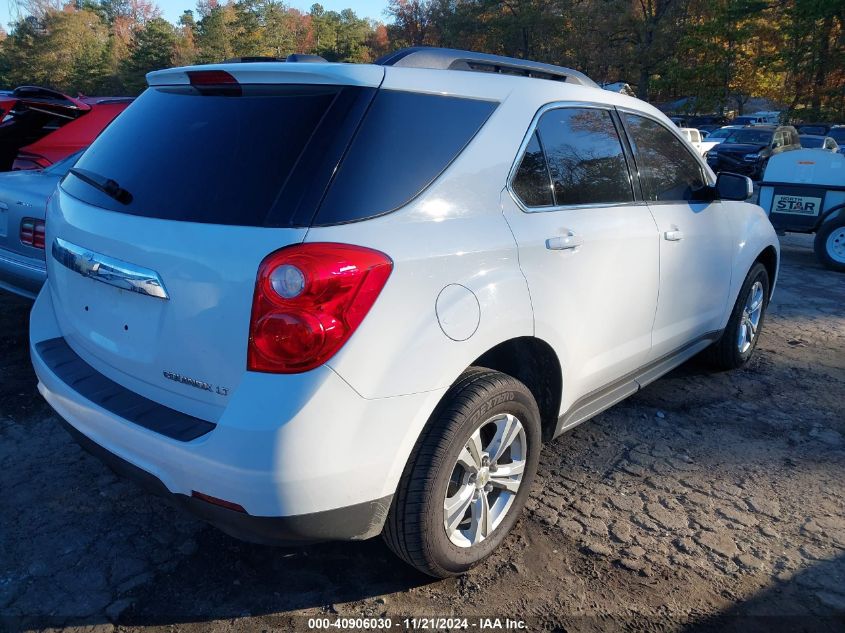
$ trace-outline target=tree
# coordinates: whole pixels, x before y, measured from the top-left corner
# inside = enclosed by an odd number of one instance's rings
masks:
[[[235,34],[235,13],[232,5],[222,6],[209,6],[206,13],[201,12],[202,18],[197,22],[196,33],[196,43],[198,51],[197,63],[207,63],[220,62],[226,59],[234,57],[233,41]]]
[[[104,61],[108,38],[107,28],[98,15],[90,11],[55,11],[46,13],[40,18],[30,16],[15,24],[12,32],[3,43],[2,54],[5,80],[8,85],[38,84],[68,92],[95,92],[101,84],[106,73]]]
[[[177,51],[177,31],[170,23],[161,18],[154,18],[135,34],[131,43],[129,56],[122,65],[122,73],[124,84],[130,92],[136,94],[142,91],[146,86],[145,76],[148,72],[159,69],[171,67]]]
[[[391,28],[393,39],[403,46],[420,46],[432,43],[433,7],[431,1],[421,0],[390,0],[388,5],[387,13],[394,18]]]

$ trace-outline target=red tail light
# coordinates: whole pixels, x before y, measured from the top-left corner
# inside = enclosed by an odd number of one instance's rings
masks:
[[[36,248],[45,249],[45,221],[33,218],[22,218],[20,225],[20,240],[22,244]]]
[[[329,243],[312,243],[286,247],[267,256],[260,265],[253,300],[248,353],[248,370],[275,373],[296,373],[308,371],[326,362],[342,347],[363,320],[383,288],[392,270],[392,262],[384,253],[357,246]]]

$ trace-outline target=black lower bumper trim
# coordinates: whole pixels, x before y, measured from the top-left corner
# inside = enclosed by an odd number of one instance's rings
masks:
[[[102,461],[119,475],[134,481],[150,492],[169,499],[190,513],[204,520],[230,535],[241,540],[264,545],[289,546],[325,541],[346,540],[361,540],[380,535],[393,495],[373,501],[315,513],[282,517],[259,517],[227,509],[187,495],[171,493],[157,477],[112,453],[89,438],[62,419],[63,426],[81,447]]]
[[[191,416],[169,408],[148,399],[120,385],[98,372],[75,353],[63,338],[55,338],[37,343],[34,348],[40,358],[57,377],[83,397],[119,417],[150,430],[179,441],[188,442],[208,433],[216,427],[214,423]]]

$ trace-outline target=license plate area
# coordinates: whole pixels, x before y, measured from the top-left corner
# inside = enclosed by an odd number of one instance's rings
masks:
[[[115,366],[126,368],[133,365],[138,368],[148,365],[154,361],[158,352],[158,342],[165,306],[165,302],[86,278],[60,266],[54,266],[52,273],[58,278],[52,286],[59,295],[63,318],[74,338],[98,358]]]

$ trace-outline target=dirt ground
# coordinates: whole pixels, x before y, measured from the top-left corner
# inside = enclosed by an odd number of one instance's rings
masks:
[[[784,268],[757,353],[747,368],[731,373],[713,373],[694,360],[602,415],[545,447],[528,512],[502,550],[466,577],[434,582],[399,563],[379,540],[286,550],[242,544],[187,516],[117,477],[74,444],[38,394],[28,359],[26,336],[29,302],[0,293],[0,630],[74,626],[92,630],[218,631],[308,630],[308,617],[388,616],[399,630],[408,616],[457,616],[469,618],[469,630],[486,630],[479,616],[523,620],[527,630],[770,631],[845,631],[845,277],[817,265],[807,237],[783,238]]]

